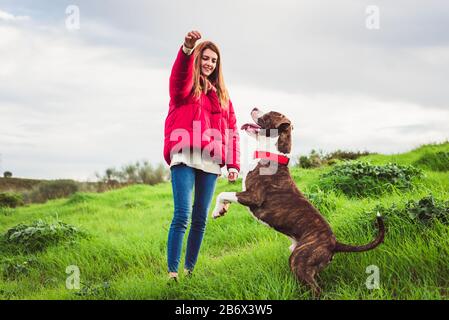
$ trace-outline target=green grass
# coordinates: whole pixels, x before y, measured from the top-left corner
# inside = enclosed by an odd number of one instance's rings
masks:
[[[166,242],[173,211],[172,189],[169,183],[152,186],[137,185],[101,194],[78,193],[67,199],[55,200],[42,204],[0,211],[0,234],[20,223],[28,224],[39,219],[52,222],[57,219],[81,229],[90,235],[75,242],[54,245],[41,252],[30,254],[0,250],[0,299],[312,299],[309,289],[296,283],[288,267],[290,241],[286,237],[259,223],[250,216],[245,207],[233,203],[227,216],[216,220],[209,219],[198,262],[192,279],[181,276],[179,283],[174,285],[167,282],[166,269]],[[318,280],[323,290],[322,299],[449,299],[449,226],[438,222],[430,227],[420,226],[400,217],[394,217],[387,220],[387,233],[384,244],[372,251],[361,253],[336,254],[330,265],[322,271]],[[425,176],[416,190],[405,192],[391,192],[379,198],[359,198],[351,199],[333,192],[317,195],[323,202],[323,213],[341,242],[363,245],[373,238],[376,232],[373,223],[375,217],[367,213],[378,205],[388,207],[394,204],[402,205],[409,200],[418,200],[431,193],[438,199],[449,199],[449,172],[424,170]],[[412,164],[425,154],[449,150],[449,142],[438,145],[424,146],[407,153],[392,155],[372,155],[361,158],[380,165],[393,161],[402,164]],[[307,194],[317,193],[318,176],[330,169],[325,167],[311,170],[292,168],[292,174],[299,188]],[[71,265],[79,266],[82,285],[82,291],[66,289],[66,268]],[[380,270],[380,288],[369,290],[364,283],[369,275],[365,268],[375,264]],[[241,183],[230,184],[224,179],[219,179],[215,195],[223,191],[241,191]]]

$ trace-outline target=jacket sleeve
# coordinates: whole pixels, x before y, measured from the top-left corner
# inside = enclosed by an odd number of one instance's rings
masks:
[[[227,157],[226,161],[228,172],[232,168],[237,170],[239,173],[240,169],[240,140],[239,131],[238,131],[236,118],[233,106],[231,101],[229,101],[229,136],[227,148]]]
[[[183,51],[181,46],[171,71],[169,87],[170,98],[176,102],[181,100],[187,97],[190,93],[193,86],[194,54],[186,55]]]

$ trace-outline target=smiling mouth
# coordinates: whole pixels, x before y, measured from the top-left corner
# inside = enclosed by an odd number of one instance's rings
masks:
[[[251,132],[258,133],[260,131],[261,127],[259,125],[252,123],[247,123],[242,125],[241,130],[249,131]]]

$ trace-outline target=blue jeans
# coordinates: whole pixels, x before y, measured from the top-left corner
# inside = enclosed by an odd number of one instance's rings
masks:
[[[167,252],[168,272],[177,272],[180,260],[184,235],[187,229],[189,217],[192,205],[192,191],[194,186],[195,192],[191,223],[186,250],[185,267],[188,270],[193,270],[196,263],[205,230],[208,211],[212,200],[218,175],[212,173],[208,173],[198,169],[190,167],[184,164],[179,164],[171,167],[171,176],[174,204],[174,215],[168,235]]]

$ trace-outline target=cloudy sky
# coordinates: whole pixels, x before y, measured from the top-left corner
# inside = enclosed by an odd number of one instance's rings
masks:
[[[40,0],[0,0],[0,171],[10,170],[18,177],[93,179],[95,171],[102,172],[107,168],[145,159],[154,164],[162,163],[164,121],[168,110],[168,80],[172,64],[186,33],[192,29],[199,30],[205,39],[215,41],[221,49],[225,81],[237,113],[238,125],[250,121],[249,111],[254,107],[282,112],[295,123],[293,155],[306,154],[312,149],[331,151],[338,149],[394,153],[407,151],[424,143],[440,142],[449,138],[449,4],[444,1],[388,0],[299,1],[295,0],[272,1],[250,0],[213,1],[93,0],[68,1]],[[242,165],[246,168],[252,144],[242,133]],[[79,10],[79,29],[75,13],[73,5]]]

